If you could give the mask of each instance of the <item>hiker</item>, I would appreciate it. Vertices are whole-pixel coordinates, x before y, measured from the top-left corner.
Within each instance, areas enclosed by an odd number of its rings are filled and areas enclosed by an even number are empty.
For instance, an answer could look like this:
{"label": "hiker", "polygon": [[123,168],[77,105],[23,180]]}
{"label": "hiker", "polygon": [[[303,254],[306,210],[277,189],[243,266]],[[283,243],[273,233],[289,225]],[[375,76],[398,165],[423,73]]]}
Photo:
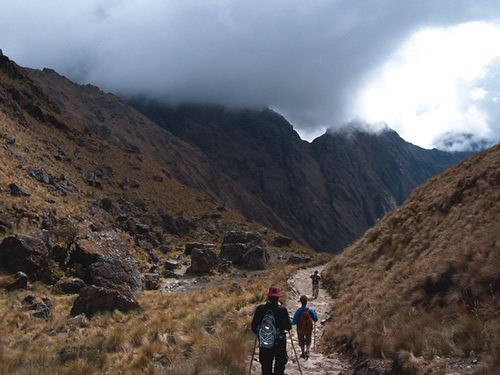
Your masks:
{"label": "hiker", "polygon": [[[262,375],[283,375],[288,358],[286,347],[286,331],[290,331],[292,327],[287,307],[281,306],[278,301],[281,296],[279,288],[275,286],[271,286],[267,294],[268,299],[266,303],[258,306],[255,311],[251,325],[252,332],[259,335],[259,359],[262,369]],[[264,318],[267,323],[270,314],[272,313],[276,331],[275,337],[271,338],[271,345],[268,340],[264,335],[268,324],[262,325]],[[273,370],[273,360],[274,362],[274,373]]]}
{"label": "hiker", "polygon": [[297,325],[297,330],[299,346],[301,350],[301,358],[308,359],[310,354],[310,349],[312,338],[312,334],[314,322],[317,322],[318,317],[315,311],[307,306],[308,299],[306,295],[302,295],[299,300],[301,303],[301,307],[297,309],[295,313],[293,318],[292,325]]}
{"label": "hiker", "polygon": [[312,294],[314,299],[318,298],[319,292],[319,282],[321,278],[317,270],[309,277],[312,279]]}

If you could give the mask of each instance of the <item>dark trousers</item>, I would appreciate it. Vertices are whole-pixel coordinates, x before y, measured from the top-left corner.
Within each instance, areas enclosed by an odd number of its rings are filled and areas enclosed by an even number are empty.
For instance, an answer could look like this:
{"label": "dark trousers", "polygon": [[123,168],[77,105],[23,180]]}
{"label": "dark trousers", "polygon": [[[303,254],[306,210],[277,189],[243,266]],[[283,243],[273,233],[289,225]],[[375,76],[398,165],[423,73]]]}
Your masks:
{"label": "dark trousers", "polygon": [[[277,345],[270,349],[263,348],[259,348],[259,361],[262,367],[262,375],[283,375],[288,358],[286,347],[286,335],[280,340],[279,340]],[[274,361],[274,373],[273,370],[273,359]]]}

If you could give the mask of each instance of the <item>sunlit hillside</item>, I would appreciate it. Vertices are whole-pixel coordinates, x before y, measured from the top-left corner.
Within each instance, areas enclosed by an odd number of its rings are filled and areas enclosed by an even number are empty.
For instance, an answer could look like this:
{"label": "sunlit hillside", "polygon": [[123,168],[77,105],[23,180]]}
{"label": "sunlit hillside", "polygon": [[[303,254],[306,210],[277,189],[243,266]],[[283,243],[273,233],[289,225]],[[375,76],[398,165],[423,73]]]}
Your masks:
{"label": "sunlit hillside", "polygon": [[[246,220],[223,204],[180,183],[150,157],[129,149],[117,147],[85,130],[87,125],[72,119],[49,93],[36,84],[24,70],[0,54],[0,321],[0,374],[33,374],[239,374],[247,364],[240,359],[248,355],[253,337],[248,327],[255,305],[265,299],[264,293],[270,284],[286,285],[287,278],[294,267],[285,265],[290,255],[314,257],[314,253],[259,223]],[[78,251],[87,251],[87,256],[94,257],[121,252],[141,277],[154,275],[153,287],[144,287],[134,298],[140,308],[126,312],[115,309],[102,309],[86,316],[72,314],[78,293],[61,291],[60,282],[80,276],[88,285],[95,280],[87,276],[89,266],[70,259]],[[233,231],[259,233],[270,257],[263,270],[243,269],[234,266],[202,273],[189,273],[191,263],[186,251],[188,243],[201,243],[219,254],[224,236]],[[25,286],[12,286],[18,270],[15,254],[4,255],[10,250],[6,238],[24,245],[26,236],[35,242],[47,235],[47,249],[33,248],[33,256],[39,261]],[[99,242],[91,243],[92,238],[106,239],[115,236],[120,240],[120,249],[98,247]],[[275,244],[276,238],[281,238],[286,244]],[[169,274],[166,263],[176,268]],[[187,226],[176,231],[183,222]]]}
{"label": "sunlit hillside", "polygon": [[330,350],[353,354],[360,359],[369,357],[384,358],[394,361],[398,373],[445,369],[443,358],[462,358],[468,364],[476,363],[475,373],[499,374],[500,368],[500,145],[486,151],[469,159],[437,176],[415,190],[411,197],[401,206],[385,216],[359,240],[334,259],[323,272],[324,281],[336,299],[323,343]]}

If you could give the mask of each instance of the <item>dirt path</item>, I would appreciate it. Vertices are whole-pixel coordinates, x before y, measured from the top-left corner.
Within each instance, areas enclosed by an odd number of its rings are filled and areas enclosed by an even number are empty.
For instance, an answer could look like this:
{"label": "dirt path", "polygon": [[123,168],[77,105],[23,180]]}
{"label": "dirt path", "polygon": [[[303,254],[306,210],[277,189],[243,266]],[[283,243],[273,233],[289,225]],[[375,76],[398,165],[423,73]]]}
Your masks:
{"label": "dirt path", "polygon": [[[301,295],[307,295],[309,299],[308,306],[316,311],[318,318],[318,322],[316,325],[316,347],[323,330],[323,326],[321,323],[327,319],[329,311],[333,303],[333,299],[328,294],[325,289],[320,286],[319,297],[316,299],[312,299],[312,293],[311,280],[309,276],[317,270],[321,273],[323,266],[300,270],[291,278],[288,281],[288,286],[291,291],[288,295],[288,303],[287,307],[291,316],[295,313],[296,309],[300,307],[299,299]],[[317,351],[312,350],[314,346],[314,334],[311,349],[311,354],[308,360],[299,358],[299,362],[303,375],[340,375],[346,368],[335,356],[327,357]],[[285,372],[286,375],[301,375],[295,354],[290,343],[290,336],[288,336],[288,341],[287,345],[289,360]],[[298,343],[295,325],[290,333],[293,339],[293,345],[297,353],[297,357],[300,356],[300,349]],[[252,368],[252,374],[261,374],[261,369],[258,360],[254,360]],[[257,358],[257,350],[255,355]]]}

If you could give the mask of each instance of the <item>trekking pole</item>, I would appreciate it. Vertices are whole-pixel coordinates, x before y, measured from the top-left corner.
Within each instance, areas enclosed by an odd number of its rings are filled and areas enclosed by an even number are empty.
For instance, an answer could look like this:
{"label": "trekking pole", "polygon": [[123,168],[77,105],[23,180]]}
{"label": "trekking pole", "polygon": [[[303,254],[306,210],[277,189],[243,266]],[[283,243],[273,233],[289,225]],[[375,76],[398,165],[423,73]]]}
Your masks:
{"label": "trekking pole", "polygon": [[316,349],[316,322],[314,322],[314,344],[313,351],[317,350]]}
{"label": "trekking pole", "polygon": [[249,371],[249,375],[251,375],[253,361],[254,357],[255,349],[257,341],[257,334],[255,337],[254,344],[253,348],[252,353],[250,364]]}
{"label": "trekking pole", "polygon": [[299,360],[293,343],[293,339],[292,335],[290,331],[288,331],[290,336],[291,343],[293,351],[295,354],[296,359],[298,366],[300,374],[303,375],[302,372]]}

